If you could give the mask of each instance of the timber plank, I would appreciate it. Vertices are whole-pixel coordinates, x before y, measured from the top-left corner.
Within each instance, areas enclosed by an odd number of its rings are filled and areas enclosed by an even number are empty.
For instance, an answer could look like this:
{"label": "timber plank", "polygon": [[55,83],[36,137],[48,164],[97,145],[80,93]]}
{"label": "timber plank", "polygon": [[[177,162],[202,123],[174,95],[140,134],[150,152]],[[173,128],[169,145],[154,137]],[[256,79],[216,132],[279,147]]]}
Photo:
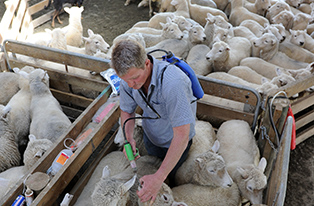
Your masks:
{"label": "timber plank", "polygon": [[297,134],[296,141],[296,145],[297,145],[307,139],[313,136],[314,134],[314,125],[312,125],[310,126],[301,132]]}
{"label": "timber plank", "polygon": [[306,113],[299,117],[295,119],[296,126],[296,130],[300,129],[303,126],[314,120],[314,111],[310,111]]}
{"label": "timber plank", "polygon": [[300,99],[299,99],[291,104],[292,110],[294,114],[296,114],[301,111],[312,105],[313,105],[314,99],[314,93],[312,93],[312,94]]}
{"label": "timber plank", "polygon": [[28,10],[30,14],[31,15],[32,15],[44,9],[44,7],[48,5],[49,0],[44,0],[42,1],[41,1],[29,7]]}

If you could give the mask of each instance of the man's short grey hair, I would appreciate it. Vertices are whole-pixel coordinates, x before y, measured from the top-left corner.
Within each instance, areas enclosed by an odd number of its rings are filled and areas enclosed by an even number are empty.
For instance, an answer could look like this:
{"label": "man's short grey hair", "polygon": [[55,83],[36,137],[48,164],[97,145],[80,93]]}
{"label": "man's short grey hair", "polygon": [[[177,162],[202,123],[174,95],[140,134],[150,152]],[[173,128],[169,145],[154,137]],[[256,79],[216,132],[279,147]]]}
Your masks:
{"label": "man's short grey hair", "polygon": [[112,52],[111,61],[111,67],[115,69],[116,73],[120,76],[121,76],[125,75],[128,71],[129,69],[133,68],[137,68],[144,69],[145,63],[147,56],[145,49],[142,45],[137,42],[133,40],[122,40],[118,42],[117,42],[114,47]]}

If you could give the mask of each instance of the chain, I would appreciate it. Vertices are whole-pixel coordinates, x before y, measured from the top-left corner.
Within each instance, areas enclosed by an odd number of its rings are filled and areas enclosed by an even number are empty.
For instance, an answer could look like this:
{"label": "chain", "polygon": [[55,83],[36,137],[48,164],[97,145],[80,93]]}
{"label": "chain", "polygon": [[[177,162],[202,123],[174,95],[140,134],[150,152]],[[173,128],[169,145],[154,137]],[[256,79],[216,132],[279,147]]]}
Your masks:
{"label": "chain", "polygon": [[264,139],[264,136],[268,142],[273,150],[277,153],[278,152],[276,148],[275,147],[275,146],[271,140],[270,139],[268,135],[267,136],[266,127],[264,126],[262,126],[260,127],[262,135],[262,139]]}

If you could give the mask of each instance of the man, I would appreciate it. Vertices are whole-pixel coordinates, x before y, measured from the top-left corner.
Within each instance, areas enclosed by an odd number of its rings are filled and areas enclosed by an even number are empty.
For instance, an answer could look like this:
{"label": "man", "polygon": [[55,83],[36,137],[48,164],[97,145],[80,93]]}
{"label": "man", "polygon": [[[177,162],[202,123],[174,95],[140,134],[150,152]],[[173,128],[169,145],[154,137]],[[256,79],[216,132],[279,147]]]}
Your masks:
{"label": "man", "polygon": [[[115,45],[112,52],[111,65],[116,71],[118,76],[122,79],[120,83],[120,94],[121,126],[129,118],[135,116],[135,110],[137,106],[141,107],[145,118],[142,123],[144,132],[143,137],[145,146],[149,154],[159,157],[163,160],[159,168],[156,173],[144,176],[139,180],[143,188],[137,193],[142,202],[150,201],[154,202],[158,192],[166,178],[169,176],[170,182],[174,180],[174,174],[186,158],[190,147],[192,143],[192,138],[195,134],[196,104],[191,87],[191,82],[188,76],[179,68],[165,61],[161,61],[151,56],[146,54],[144,47],[135,41],[127,40],[122,40]],[[125,126],[126,139],[130,142],[135,155],[136,149],[136,143],[133,138],[134,120],[130,120]]]}

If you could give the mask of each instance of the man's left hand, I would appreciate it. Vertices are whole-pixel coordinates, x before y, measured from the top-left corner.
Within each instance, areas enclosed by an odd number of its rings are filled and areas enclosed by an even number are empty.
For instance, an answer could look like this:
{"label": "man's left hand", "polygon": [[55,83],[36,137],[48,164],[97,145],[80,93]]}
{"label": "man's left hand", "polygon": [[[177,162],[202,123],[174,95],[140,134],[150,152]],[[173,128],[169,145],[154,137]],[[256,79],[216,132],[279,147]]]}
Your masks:
{"label": "man's left hand", "polygon": [[146,202],[150,200],[150,205],[152,205],[155,200],[160,189],[163,183],[163,181],[154,174],[150,175],[143,176],[140,180],[139,179],[141,186],[141,190],[137,191],[137,194],[141,201],[142,202]]}

